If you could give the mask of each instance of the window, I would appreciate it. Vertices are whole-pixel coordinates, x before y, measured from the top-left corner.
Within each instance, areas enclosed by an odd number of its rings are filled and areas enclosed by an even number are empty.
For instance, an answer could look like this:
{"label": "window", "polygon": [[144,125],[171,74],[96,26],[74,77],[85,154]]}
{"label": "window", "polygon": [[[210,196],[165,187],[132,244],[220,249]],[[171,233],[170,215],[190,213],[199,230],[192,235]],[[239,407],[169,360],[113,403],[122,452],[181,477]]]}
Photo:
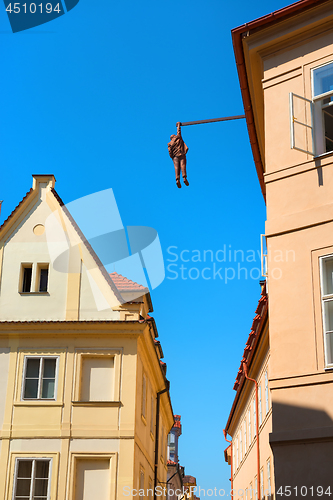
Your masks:
{"label": "window", "polygon": [[260,492],[261,500],[263,500],[264,496],[264,482],[263,469],[261,469],[260,472]]}
{"label": "window", "polygon": [[243,448],[242,435],[242,431],[240,428],[240,462],[242,461],[243,455]]}
{"label": "window", "polygon": [[236,468],[238,468],[239,462],[239,440],[237,436],[236,445]]}
{"label": "window", "polygon": [[259,427],[262,423],[262,404],[261,389],[261,385],[259,385],[258,390],[258,397],[259,415]]}
{"label": "window", "polygon": [[254,432],[254,436],[256,436],[256,424],[257,426],[256,421],[256,398],[254,398],[253,403],[253,422],[254,428],[253,426]]}
{"label": "window", "polygon": [[155,421],[154,420],[155,415],[154,414],[154,409],[155,403],[154,398],[155,397],[151,396],[151,414],[150,431],[153,435],[154,433],[154,425]]}
{"label": "window", "polygon": [[291,148],[307,153],[314,156],[333,151],[333,62],[320,66],[311,70],[312,80],[312,100],[306,98],[290,92],[290,112],[291,134]]}
{"label": "window", "polygon": [[48,276],[49,268],[48,264],[38,264],[38,270],[37,274],[38,274],[37,279],[38,289],[35,291],[42,292],[47,292],[48,288]]}
{"label": "window", "polygon": [[[74,490],[73,500],[95,499],[100,500],[111,498],[110,491],[110,465],[111,467],[110,459],[94,458],[85,457],[87,458],[80,458],[75,461]],[[32,500],[39,500],[37,497]]]}
{"label": "window", "polygon": [[24,293],[30,293],[31,289],[32,277],[32,264],[25,264],[23,265],[22,266],[22,282],[21,291]]}
{"label": "window", "polygon": [[17,459],[16,464],[13,500],[48,500],[50,497],[50,482],[51,460],[39,459]]}
{"label": "window", "polygon": [[82,356],[81,378],[80,401],[114,401],[114,356],[103,355],[97,356],[89,355],[91,356]]}
{"label": "window", "polygon": [[246,418],[244,421],[244,454],[246,453],[247,447],[247,433]]}
{"label": "window", "polygon": [[145,417],[146,417],[146,378],[145,374],[143,374],[142,387],[142,416]]}
{"label": "window", "polygon": [[325,351],[326,365],[333,365],[333,256],[320,258],[321,280],[321,289],[322,305],[323,321],[324,341]]}
{"label": "window", "polygon": [[149,478],[149,484],[148,489],[149,487],[147,494],[148,492],[148,499],[151,500],[153,499],[153,482],[151,478]]}
{"label": "window", "polygon": [[257,477],[255,477],[255,487],[254,491],[255,495],[255,500],[257,500],[258,496],[258,488],[257,481]]}
{"label": "window", "polygon": [[176,461],[176,442],[175,435],[172,431],[168,436],[168,459],[173,460],[171,461]]}
{"label": "window", "polygon": [[253,498],[253,487],[251,482],[250,484],[249,490],[249,494],[250,500],[254,499]]}
{"label": "window", "polygon": [[270,458],[267,462],[267,480],[268,492],[268,496],[271,497],[271,479],[270,462]]}
{"label": "window", "polygon": [[25,360],[24,379],[23,388],[23,394],[22,399],[55,399],[56,380],[57,358],[53,357],[26,357]]}
{"label": "window", "polygon": [[331,63],[321,66],[312,70],[312,88],[314,107],[314,128],[316,132],[315,143],[315,149],[317,154],[333,151],[333,67],[333,61]]}
{"label": "window", "polygon": [[249,407],[248,416],[248,437],[249,445],[252,441],[251,430],[251,410]]}
{"label": "window", "polygon": [[268,413],[269,409],[269,397],[268,382],[268,378],[267,369],[265,372],[265,406],[266,414]]}

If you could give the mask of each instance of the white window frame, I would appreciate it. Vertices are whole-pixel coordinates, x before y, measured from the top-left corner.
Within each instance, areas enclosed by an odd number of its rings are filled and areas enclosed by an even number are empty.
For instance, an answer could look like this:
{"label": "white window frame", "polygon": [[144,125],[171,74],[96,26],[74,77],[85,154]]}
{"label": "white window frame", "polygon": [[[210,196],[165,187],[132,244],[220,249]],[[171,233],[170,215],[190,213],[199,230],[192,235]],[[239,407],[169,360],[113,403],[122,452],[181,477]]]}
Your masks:
{"label": "white window frame", "polygon": [[[25,357],[24,355],[23,373],[21,393],[21,401],[57,401],[58,381],[59,361],[60,355],[41,355],[43,356],[26,355]],[[27,364],[29,359],[39,359],[40,361],[39,375],[38,388],[38,393],[37,398],[24,398],[26,376]],[[46,359],[55,359],[56,361],[55,377],[54,396],[53,398],[41,398],[42,387],[44,360]]]}
{"label": "white window frame", "polygon": [[253,405],[253,425],[254,425],[253,429],[253,433],[254,437],[255,437],[257,433],[256,430],[257,432],[256,426],[257,428],[256,418],[257,420],[256,407],[256,399],[254,396]]}
{"label": "white window frame", "polygon": [[255,500],[259,499],[258,498],[258,483],[257,476],[255,476],[254,485],[255,496]]}
{"label": "white window frame", "polygon": [[331,333],[333,338],[333,331],[328,330],[327,321],[325,311],[325,304],[333,301],[333,294],[324,294],[324,281],[325,277],[324,272],[324,261],[333,259],[333,253],[322,257],[320,257],[320,282],[321,294],[322,310],[323,332],[324,340],[325,362],[325,368],[333,368],[333,359],[329,362],[330,355],[328,351],[327,335]]}
{"label": "white window frame", "polygon": [[264,472],[262,467],[260,470],[260,488],[261,496],[260,494],[261,500],[263,500],[264,496]]}
{"label": "white window frame", "polygon": [[34,492],[35,477],[36,461],[49,461],[48,481],[48,485],[47,500],[51,499],[50,498],[51,487],[52,469],[52,458],[47,458],[43,457],[39,458],[33,457],[22,457],[16,458],[15,463],[13,490],[12,500],[15,500],[16,496],[17,478],[19,462],[24,461],[32,461],[32,470],[30,479],[31,481],[29,500],[33,500],[34,496],[33,492]]}
{"label": "white window frame", "polygon": [[248,411],[248,437],[249,445],[250,445],[252,441],[251,428],[251,406]]}
{"label": "white window frame", "polygon": [[243,456],[243,445],[242,434],[242,430],[241,427],[239,432],[240,442],[239,446],[240,452],[240,462],[242,462]]}
{"label": "white window frame", "polygon": [[236,469],[238,468],[239,464],[239,439],[237,436],[236,443]]}
{"label": "white window frame", "polygon": [[268,379],[268,374],[267,369],[266,369],[264,377],[265,377],[265,404],[266,416],[269,410],[269,396]]}
{"label": "white window frame", "polygon": [[244,420],[244,455],[246,454],[247,450],[247,426],[246,417]]}

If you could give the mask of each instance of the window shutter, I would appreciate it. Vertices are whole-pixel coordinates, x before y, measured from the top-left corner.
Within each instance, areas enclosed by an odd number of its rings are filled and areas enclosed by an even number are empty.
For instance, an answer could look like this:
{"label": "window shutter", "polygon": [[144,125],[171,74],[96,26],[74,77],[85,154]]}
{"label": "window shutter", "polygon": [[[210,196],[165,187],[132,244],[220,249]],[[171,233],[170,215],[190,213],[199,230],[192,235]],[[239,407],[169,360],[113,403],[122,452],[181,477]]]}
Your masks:
{"label": "window shutter", "polygon": [[296,94],[290,92],[290,126],[291,148],[315,156],[314,137],[314,110],[314,106],[312,101]]}

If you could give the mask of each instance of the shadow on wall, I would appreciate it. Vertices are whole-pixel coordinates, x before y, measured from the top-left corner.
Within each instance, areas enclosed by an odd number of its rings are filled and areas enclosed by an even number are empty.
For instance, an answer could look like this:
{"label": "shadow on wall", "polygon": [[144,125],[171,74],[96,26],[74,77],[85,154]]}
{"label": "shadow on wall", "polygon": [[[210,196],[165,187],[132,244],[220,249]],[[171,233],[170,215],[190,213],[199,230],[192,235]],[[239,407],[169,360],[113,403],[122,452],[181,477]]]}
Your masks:
{"label": "shadow on wall", "polygon": [[[282,498],[287,496],[291,499],[308,498],[317,498],[321,496],[325,499],[333,495],[333,421],[326,411],[312,408],[289,405],[273,402],[272,407],[272,417],[273,431],[270,435],[270,444],[273,451],[274,461],[275,489],[276,496]],[[328,392],[332,392],[331,386],[327,386]],[[282,494],[278,494],[280,486]]]}

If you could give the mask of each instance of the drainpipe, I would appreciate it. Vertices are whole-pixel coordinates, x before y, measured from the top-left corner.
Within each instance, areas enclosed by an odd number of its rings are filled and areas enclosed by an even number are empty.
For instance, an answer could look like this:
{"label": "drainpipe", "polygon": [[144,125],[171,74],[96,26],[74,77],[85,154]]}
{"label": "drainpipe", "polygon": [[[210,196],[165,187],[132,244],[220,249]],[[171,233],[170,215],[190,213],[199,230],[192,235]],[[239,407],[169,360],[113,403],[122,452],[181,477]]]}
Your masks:
{"label": "drainpipe", "polygon": [[258,487],[257,496],[258,500],[260,500],[261,489],[260,480],[260,458],[259,437],[259,420],[258,393],[258,385],[256,380],[251,378],[248,376],[247,365],[244,361],[243,366],[245,377],[250,381],[254,382],[255,386],[256,411],[256,427],[257,449],[257,481]]}
{"label": "drainpipe", "polygon": [[232,500],[233,500],[233,446],[232,441],[228,440],[227,437],[227,433],[225,429],[223,429],[223,432],[225,440],[229,443],[230,443],[231,447],[231,479],[230,477],[231,485],[231,496]]}
{"label": "drainpipe", "polygon": [[166,387],[166,388],[159,392],[157,392],[156,405],[156,421],[155,430],[155,453],[154,474],[154,500],[156,500],[157,494],[156,496],[157,478],[158,465],[159,445],[159,427],[160,405],[160,399],[161,395],[168,391],[168,387]]}

